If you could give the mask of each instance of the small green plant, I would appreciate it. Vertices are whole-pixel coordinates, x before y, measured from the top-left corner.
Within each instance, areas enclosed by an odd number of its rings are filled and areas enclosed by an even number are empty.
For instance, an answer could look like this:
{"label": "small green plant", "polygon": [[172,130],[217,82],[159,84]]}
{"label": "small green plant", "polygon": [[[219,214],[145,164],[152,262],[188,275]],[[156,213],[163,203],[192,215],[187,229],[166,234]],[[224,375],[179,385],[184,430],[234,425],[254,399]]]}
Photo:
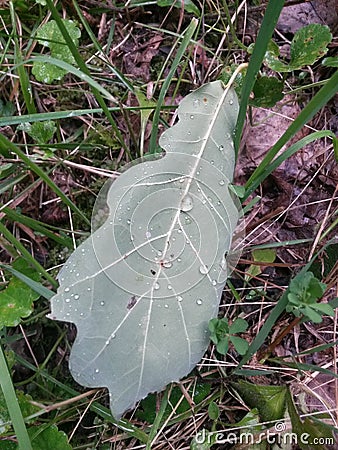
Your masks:
{"label": "small green plant", "polygon": [[246,331],[248,327],[247,321],[241,318],[237,318],[230,326],[226,317],[220,319],[214,318],[209,321],[210,340],[216,345],[217,350],[220,354],[225,355],[228,351],[230,342],[233,344],[236,350],[240,355],[244,355],[248,348],[248,342],[242,338],[235,336],[235,334],[242,333]]}
{"label": "small green plant", "polygon": [[311,65],[326,54],[328,50],[327,45],[332,41],[332,35],[329,28],[325,25],[315,24],[311,24],[302,28],[296,32],[290,46],[290,62],[287,64],[279,60],[280,53],[278,45],[272,41],[269,43],[268,50],[265,55],[265,61],[271,69],[280,72],[289,72],[294,70],[298,70],[307,65]]}
{"label": "small green plant", "polygon": [[[18,325],[22,318],[28,317],[33,312],[33,303],[41,296],[37,293],[28,287],[26,283],[25,283],[13,275],[5,288],[0,293],[0,331],[4,326],[11,327]],[[38,272],[29,266],[25,259],[21,258],[12,263],[13,269],[20,271],[23,274],[29,277],[34,281],[38,282],[40,280],[40,276]]]}
{"label": "small green plant", "polygon": [[18,129],[24,131],[38,144],[45,144],[49,142],[53,137],[57,129],[54,121],[43,121],[31,123],[27,122],[18,126]]}
{"label": "small green plant", "polygon": [[288,304],[286,307],[286,312],[292,312],[297,317],[303,315],[310,320],[316,323],[320,323],[324,314],[334,316],[334,309],[328,303],[317,303],[317,300],[322,296],[326,289],[326,285],[317,279],[312,272],[307,272],[304,274],[298,275],[290,282],[288,298]]}
{"label": "small green plant", "polygon": [[[50,48],[51,56],[62,61],[73,65],[75,64],[75,60],[55,20],[51,20],[40,28],[37,33],[38,42],[42,45]],[[40,61],[34,61],[32,72],[37,80],[44,83],[49,84],[56,80],[61,80],[68,71],[53,64]],[[75,45],[78,46],[81,33],[80,29],[76,27],[73,21],[64,19],[63,23]]]}

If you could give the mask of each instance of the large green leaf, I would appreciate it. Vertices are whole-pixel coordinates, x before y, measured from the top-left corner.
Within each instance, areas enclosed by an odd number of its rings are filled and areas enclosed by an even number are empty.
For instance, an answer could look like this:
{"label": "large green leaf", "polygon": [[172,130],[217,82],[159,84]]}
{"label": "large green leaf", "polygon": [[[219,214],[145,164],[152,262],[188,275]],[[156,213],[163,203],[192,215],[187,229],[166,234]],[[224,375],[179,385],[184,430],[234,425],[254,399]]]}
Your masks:
{"label": "large green leaf", "polygon": [[221,82],[217,81],[206,85],[187,96],[178,107],[179,122],[161,135],[160,144],[166,153],[165,157],[133,166],[123,173],[108,190],[107,203],[109,214],[102,225],[72,254],[59,275],[60,287],[51,302],[51,318],[75,323],[78,331],[70,359],[70,369],[76,381],[85,386],[107,386],[110,392],[112,414],[117,418],[150,392],[161,390],[168,383],[178,380],[190,372],[203,356],[209,342],[208,321],[217,314],[218,305],[227,276],[225,254],[229,249],[233,232],[237,222],[238,212],[228,188],[233,173],[235,160],[232,135],[238,112],[238,100],[233,90],[225,90]]}

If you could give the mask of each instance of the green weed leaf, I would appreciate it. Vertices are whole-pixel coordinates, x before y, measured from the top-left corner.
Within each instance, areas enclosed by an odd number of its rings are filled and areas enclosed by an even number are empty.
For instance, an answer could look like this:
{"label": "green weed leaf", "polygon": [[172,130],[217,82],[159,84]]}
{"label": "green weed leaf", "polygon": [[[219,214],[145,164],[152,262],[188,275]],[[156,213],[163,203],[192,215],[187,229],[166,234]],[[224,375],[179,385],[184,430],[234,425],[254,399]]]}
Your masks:
{"label": "green weed leaf", "polygon": [[[38,299],[40,295],[28,287],[24,282],[13,276],[10,280],[6,288],[0,292],[0,329],[5,326],[15,326],[19,324],[22,318],[28,317],[31,313],[33,309],[33,302]],[[26,260],[19,258],[11,265],[14,269],[20,272],[36,282],[40,280],[39,274],[27,264]]]}
{"label": "green weed leaf", "polygon": [[249,345],[247,341],[239,337],[235,336],[231,336],[230,339],[235,349],[240,355],[244,355],[247,352]]}
{"label": "green weed leaf", "polygon": [[229,327],[229,333],[232,334],[242,333],[246,331],[248,327],[248,322],[245,320],[241,318],[237,318]]}
{"label": "green weed leaf", "polygon": [[311,65],[328,52],[327,45],[332,41],[332,35],[328,26],[319,24],[311,24],[302,28],[296,32],[291,44],[290,54],[291,58],[290,63],[291,70],[297,69],[307,65]]}
{"label": "green weed leaf", "polygon": [[18,126],[18,129],[26,132],[36,143],[41,144],[45,144],[49,142],[53,137],[56,130],[56,126],[54,121],[44,121],[40,122],[36,122],[32,123],[32,124],[28,122]]}
{"label": "green weed leaf", "polygon": [[208,407],[208,414],[210,419],[215,421],[216,420],[217,420],[220,414],[219,408],[217,404],[215,402],[211,402]]}
{"label": "green weed leaf", "polygon": [[[11,429],[11,418],[7,408],[7,405],[2,391],[0,387],[0,435],[3,434]],[[16,394],[21,411],[24,417],[27,417],[37,412],[39,408],[31,404],[32,397],[18,390]]]}
{"label": "green weed leaf", "polygon": [[303,450],[307,450],[312,447],[311,443],[316,442],[315,448],[319,450],[327,450],[327,447],[322,443],[326,440],[324,439],[332,436],[332,431],[325,423],[318,420],[314,421],[307,416],[303,422],[297,411],[292,397],[289,391],[286,392],[286,402],[289,415],[291,420],[292,428],[293,433],[302,438],[298,440],[299,447]]}
{"label": "green weed leaf", "polygon": [[30,427],[28,430],[29,435],[31,439],[34,450],[44,450],[48,449],[59,450],[72,450],[72,448],[68,442],[67,435],[63,431],[59,431],[56,425],[52,425],[47,427],[39,426]]}
{"label": "green weed leaf", "polygon": [[284,83],[275,77],[263,76],[258,78],[253,88],[254,98],[249,101],[249,105],[250,104],[257,107],[271,107],[273,106],[284,97],[283,90]]}
{"label": "green weed leaf", "polygon": [[227,278],[227,267],[224,255],[229,249],[233,232],[237,222],[238,212],[228,188],[233,175],[235,159],[232,136],[238,112],[238,103],[234,91],[225,89],[220,81],[207,84],[189,95],[181,102],[178,111],[179,123],[161,135],[160,144],[167,154],[130,167],[111,185],[107,186],[103,195],[101,226],[72,255],[59,275],[60,287],[51,302],[51,318],[76,323],[78,333],[70,357],[70,369],[77,382],[86,386],[107,386],[110,392],[110,405],[114,417],[120,417],[124,411],[151,392],[160,390],[168,383],[178,380],[190,372],[202,357],[208,345],[208,322],[217,312],[223,288]]}
{"label": "green weed leaf", "polygon": [[[265,249],[256,249],[252,251],[252,255],[255,262],[264,263],[267,265],[274,262],[276,257],[276,250],[267,248]],[[258,276],[261,272],[261,266],[257,264],[253,264],[251,265],[250,265],[247,271],[245,276],[247,281],[251,279],[253,277]]]}
{"label": "green weed leaf", "polygon": [[324,293],[326,288],[325,284],[320,282],[313,274],[312,272],[307,272],[304,274],[298,275],[291,280],[289,288],[288,299],[288,303],[286,307],[286,312],[291,312],[298,318],[302,313],[310,320],[316,323],[322,322],[322,315],[327,314],[333,316],[334,312],[333,308],[328,304],[317,303],[317,301]]}
{"label": "green weed leaf", "polygon": [[247,321],[241,318],[237,318],[231,325],[228,324],[228,320],[225,317],[221,319],[214,318],[209,321],[209,325],[210,337],[211,341],[216,344],[216,348],[219,353],[223,355],[227,354],[229,346],[229,342],[232,342],[237,352],[242,355],[245,354],[248,348],[248,343],[243,339],[233,335],[235,334],[245,332],[248,326]]}
{"label": "green weed leaf", "polygon": [[262,422],[283,419],[286,406],[286,400],[287,388],[284,386],[275,386],[259,385],[243,381],[231,383],[231,384],[250,408],[257,408]]}
{"label": "green weed leaf", "polygon": [[267,51],[264,58],[268,66],[273,70],[279,72],[289,72],[294,70],[298,70],[305,66],[314,64],[317,60],[325,55],[328,50],[327,45],[332,41],[332,35],[328,26],[317,24],[311,24],[302,28],[296,32],[292,40],[290,48],[290,60],[289,65],[279,60],[279,56],[280,54],[278,45],[272,41],[269,43]]}
{"label": "green weed leaf", "polygon": [[[40,28],[37,33],[38,42],[42,45],[50,48],[52,58],[53,57],[69,64],[74,65],[75,61],[73,56],[66,43],[57,25],[56,21],[51,20]],[[61,80],[67,71],[55,65],[39,61],[34,61],[33,64],[32,72],[37,80],[44,83],[49,84],[56,80]],[[67,30],[75,45],[78,46],[81,33],[80,29],[75,24],[73,21],[64,19],[63,22]]]}

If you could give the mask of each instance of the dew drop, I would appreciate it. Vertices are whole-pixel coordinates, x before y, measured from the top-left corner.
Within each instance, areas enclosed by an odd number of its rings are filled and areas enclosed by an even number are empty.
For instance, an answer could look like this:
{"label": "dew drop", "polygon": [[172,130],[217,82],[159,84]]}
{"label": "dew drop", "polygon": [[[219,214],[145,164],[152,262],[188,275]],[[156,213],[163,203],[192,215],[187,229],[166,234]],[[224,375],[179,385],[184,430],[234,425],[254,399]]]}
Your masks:
{"label": "dew drop", "polygon": [[95,369],[95,373],[99,373],[99,369],[97,369],[99,368]]}
{"label": "dew drop", "polygon": [[201,265],[199,269],[200,273],[203,274],[207,274],[209,271],[209,269],[207,265]]}
{"label": "dew drop", "polygon": [[156,282],[154,285],[154,289],[156,290],[160,289],[160,287],[159,283]]}
{"label": "dew drop", "polygon": [[128,226],[129,225],[131,224],[131,220],[129,218],[127,221]]}
{"label": "dew drop", "polygon": [[180,263],[181,262],[181,258],[178,258],[177,261],[178,262]]}
{"label": "dew drop", "polygon": [[194,119],[194,115],[190,115],[190,119],[193,120]]}
{"label": "dew drop", "polygon": [[151,234],[148,230],[145,235],[147,239],[151,238]]}
{"label": "dew drop", "polygon": [[231,99],[230,101],[229,99],[229,104],[232,105],[233,105],[234,101]]}
{"label": "dew drop", "polygon": [[91,288],[89,287],[88,286],[87,291],[91,291]]}
{"label": "dew drop", "polygon": [[214,287],[217,283],[217,281],[216,280],[212,280],[212,284]]}
{"label": "dew drop", "polygon": [[169,308],[169,305],[167,304],[164,305],[165,308]]}
{"label": "dew drop", "polygon": [[70,290],[70,288],[68,287],[64,289],[65,292],[69,292]]}
{"label": "dew drop", "polygon": [[203,304],[203,300],[201,299],[197,299],[196,302],[197,305],[202,305]]}
{"label": "dew drop", "polygon": [[168,285],[167,288],[168,290],[172,290],[172,286],[170,285]]}
{"label": "dew drop", "polygon": [[189,195],[185,195],[181,202],[181,207],[180,209],[185,212],[192,210],[193,206],[193,200],[191,196]]}
{"label": "dew drop", "polygon": [[177,296],[177,299],[180,303],[183,299],[183,297],[181,296]]}
{"label": "dew drop", "polygon": [[222,187],[225,183],[225,181],[224,180],[220,180],[219,183]]}
{"label": "dew drop", "polygon": [[224,150],[224,146],[222,145],[221,145],[218,147],[219,151],[223,151]]}
{"label": "dew drop", "polygon": [[101,306],[104,306],[105,304],[104,300],[103,302],[102,300],[100,303]]}
{"label": "dew drop", "polygon": [[70,301],[70,298],[66,298],[65,301],[67,303],[71,302]]}
{"label": "dew drop", "polygon": [[173,265],[171,261],[167,260],[164,260],[162,264],[164,266],[162,267],[169,268],[173,266],[171,265]]}

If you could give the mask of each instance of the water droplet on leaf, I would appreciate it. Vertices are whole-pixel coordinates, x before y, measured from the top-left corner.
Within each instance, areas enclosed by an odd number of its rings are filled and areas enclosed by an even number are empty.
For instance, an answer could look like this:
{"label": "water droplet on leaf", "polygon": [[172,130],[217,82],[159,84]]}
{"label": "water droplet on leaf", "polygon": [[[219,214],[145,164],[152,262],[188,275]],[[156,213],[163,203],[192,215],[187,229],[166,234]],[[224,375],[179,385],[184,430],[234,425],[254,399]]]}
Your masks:
{"label": "water droplet on leaf", "polygon": [[162,267],[169,268],[173,266],[171,265],[173,265],[171,261],[167,260],[164,260],[162,264],[164,266]]}
{"label": "water droplet on leaf", "polygon": [[203,274],[207,274],[209,271],[209,269],[207,265],[201,265],[199,269],[200,273]]}
{"label": "water droplet on leaf", "polygon": [[191,196],[189,195],[185,195],[181,202],[181,210],[185,212],[192,210],[193,206],[193,200]]}

